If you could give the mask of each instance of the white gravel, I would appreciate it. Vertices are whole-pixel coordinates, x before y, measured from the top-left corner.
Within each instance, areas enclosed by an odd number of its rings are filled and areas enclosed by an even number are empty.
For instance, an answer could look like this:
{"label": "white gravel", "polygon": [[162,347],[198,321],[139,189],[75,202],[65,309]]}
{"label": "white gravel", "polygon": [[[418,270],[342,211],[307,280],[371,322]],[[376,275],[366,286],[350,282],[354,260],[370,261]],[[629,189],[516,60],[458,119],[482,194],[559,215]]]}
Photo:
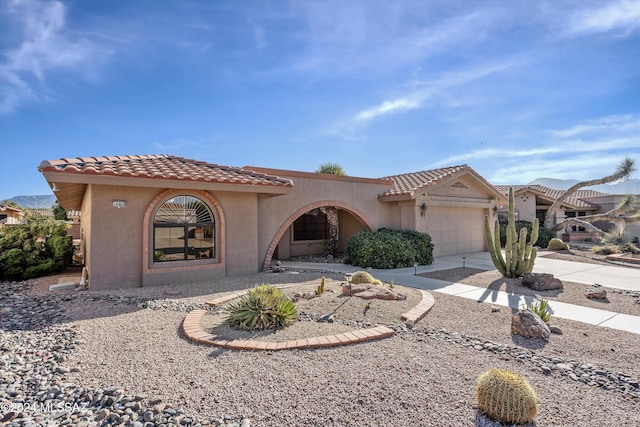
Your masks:
{"label": "white gravel", "polygon": [[[452,331],[539,356],[590,364],[605,370],[626,375],[637,382],[640,375],[640,336],[570,321],[556,321],[565,334],[552,336],[549,344],[513,339],[509,331],[510,312],[505,309],[493,314],[486,305],[436,293],[434,310],[411,331],[378,341],[325,349],[272,352],[248,352],[225,350],[192,343],[181,337],[180,326],[186,312],[173,310],[155,310],[105,301],[71,301],[64,304],[73,320],[72,324],[83,342],[71,357],[68,367],[80,370],[69,374],[68,380],[89,387],[122,386],[128,393],[147,395],[149,400],[159,399],[202,420],[250,418],[252,426],[476,426],[475,381],[481,373],[493,367],[509,370],[528,377],[540,400],[537,426],[640,426],[640,398],[575,381],[555,370],[546,376],[534,365],[509,354],[477,350],[448,339]],[[261,274],[249,277],[229,278],[214,283],[115,291],[107,293],[127,296],[173,298],[185,303],[203,303],[217,290],[245,289],[263,281],[274,284],[310,280],[328,273],[302,273],[298,274]],[[181,291],[180,296],[166,296],[169,289]]]}

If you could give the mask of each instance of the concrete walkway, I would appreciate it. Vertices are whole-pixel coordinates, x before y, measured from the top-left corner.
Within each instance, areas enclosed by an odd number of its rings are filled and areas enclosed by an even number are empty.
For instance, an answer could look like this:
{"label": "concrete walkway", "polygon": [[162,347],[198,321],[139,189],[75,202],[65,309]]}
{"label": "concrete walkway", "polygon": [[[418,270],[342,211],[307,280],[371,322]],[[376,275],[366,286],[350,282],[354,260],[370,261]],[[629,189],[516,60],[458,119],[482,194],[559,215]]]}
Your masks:
{"label": "concrete walkway", "polygon": [[[393,280],[396,284],[432,291],[511,308],[523,308],[535,298],[526,296],[472,286],[460,283],[455,283],[417,276],[415,272],[420,273],[455,268],[464,266],[486,270],[495,270],[488,252],[478,252],[437,258],[432,265],[390,270],[371,270],[373,276],[386,282]],[[607,287],[636,291],[640,291],[640,269],[629,267],[601,265],[548,259],[540,255],[536,260],[534,272],[541,273],[550,273],[564,281],[587,284],[598,284]],[[640,334],[640,316],[636,316],[553,301],[549,301],[552,316],[620,330]],[[291,262],[282,262],[282,267],[309,270],[319,270],[343,273],[358,271],[363,268],[342,264]]]}

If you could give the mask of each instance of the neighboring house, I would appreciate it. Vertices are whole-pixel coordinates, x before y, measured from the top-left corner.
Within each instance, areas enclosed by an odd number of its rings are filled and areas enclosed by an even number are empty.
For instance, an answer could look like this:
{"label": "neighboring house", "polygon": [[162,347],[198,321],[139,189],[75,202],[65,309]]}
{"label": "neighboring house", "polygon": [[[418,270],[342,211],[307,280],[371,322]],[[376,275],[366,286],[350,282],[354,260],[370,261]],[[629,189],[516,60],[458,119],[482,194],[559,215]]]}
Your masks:
{"label": "neighboring house", "polygon": [[[533,222],[534,218],[539,218],[540,224],[544,223],[545,216],[547,211],[554,201],[564,194],[565,190],[557,190],[539,185],[496,185],[499,190],[508,197],[509,186],[514,189],[514,204],[517,220],[523,220]],[[612,195],[596,191],[580,189],[561,204],[561,208],[556,212],[555,223],[559,223],[567,218],[586,216],[606,212],[616,207],[623,196],[619,195]],[[583,241],[588,238],[594,240],[598,237],[593,233],[587,233],[581,227],[570,226],[556,234],[566,241]],[[637,224],[629,224],[626,231],[635,236],[640,236],[640,230]],[[506,223],[507,211],[507,206],[500,206],[499,213],[499,220]],[[604,230],[609,230],[612,226],[601,222],[594,224]]]}
{"label": "neighboring house", "polygon": [[20,224],[21,221],[24,215],[23,211],[17,208],[16,208],[2,204],[0,204],[0,224],[15,225]]}
{"label": "neighboring house", "polygon": [[485,250],[483,221],[486,214],[495,219],[499,206],[506,203],[504,195],[467,165],[374,179],[252,167],[228,167],[167,155],[89,157],[44,161],[38,166],[64,209],[82,211],[81,245],[91,288],[97,289],[183,283],[251,273],[270,267],[273,260],[300,254],[323,253],[328,226],[322,208],[338,208],[340,250],[357,231],[386,227],[427,232],[433,237],[436,256]]}

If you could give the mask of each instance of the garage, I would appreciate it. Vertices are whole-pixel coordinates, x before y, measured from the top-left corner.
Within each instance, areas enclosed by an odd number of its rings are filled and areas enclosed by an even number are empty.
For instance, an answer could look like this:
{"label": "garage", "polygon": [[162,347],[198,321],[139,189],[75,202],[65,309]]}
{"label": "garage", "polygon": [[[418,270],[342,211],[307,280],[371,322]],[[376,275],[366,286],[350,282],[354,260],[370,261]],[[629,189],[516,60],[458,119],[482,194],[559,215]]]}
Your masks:
{"label": "garage", "polygon": [[467,253],[471,252],[484,251],[486,247],[484,236],[484,209],[478,208],[468,208],[434,207],[429,209],[427,216],[429,233],[435,245],[434,252],[434,257]]}

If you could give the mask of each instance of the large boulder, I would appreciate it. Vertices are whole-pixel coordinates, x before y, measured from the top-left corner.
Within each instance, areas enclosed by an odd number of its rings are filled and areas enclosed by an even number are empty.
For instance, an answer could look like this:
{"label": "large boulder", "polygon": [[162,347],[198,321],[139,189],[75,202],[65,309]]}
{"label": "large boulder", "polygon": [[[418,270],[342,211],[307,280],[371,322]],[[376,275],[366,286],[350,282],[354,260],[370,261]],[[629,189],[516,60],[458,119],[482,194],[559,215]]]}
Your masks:
{"label": "large boulder", "polygon": [[548,340],[551,334],[549,326],[536,314],[530,310],[526,309],[524,310],[520,310],[512,316],[511,330],[512,334],[516,334],[528,338],[539,338]]}
{"label": "large boulder", "polygon": [[524,275],[521,281],[522,285],[530,288],[537,291],[544,291],[558,289],[563,289],[563,284],[561,280],[556,278],[551,274],[545,273],[528,273]]}

